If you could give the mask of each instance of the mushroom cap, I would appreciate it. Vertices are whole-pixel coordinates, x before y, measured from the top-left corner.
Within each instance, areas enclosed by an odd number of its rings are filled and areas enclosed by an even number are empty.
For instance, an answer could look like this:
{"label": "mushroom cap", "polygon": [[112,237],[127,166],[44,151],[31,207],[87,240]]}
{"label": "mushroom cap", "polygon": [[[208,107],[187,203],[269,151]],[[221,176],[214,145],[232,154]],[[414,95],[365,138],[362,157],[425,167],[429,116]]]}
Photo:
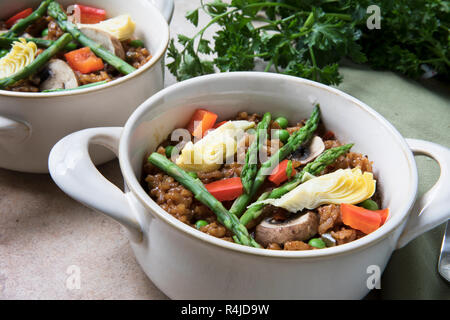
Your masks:
{"label": "mushroom cap", "polygon": [[256,227],[255,234],[255,240],[262,245],[266,246],[271,243],[283,244],[287,241],[304,241],[314,236],[318,232],[319,220],[318,215],[312,211],[308,211],[307,213],[296,216],[281,222],[276,221],[270,217],[265,219]]}
{"label": "mushroom cap", "polygon": [[95,28],[87,27],[83,27],[79,30],[88,37],[105,48],[106,49],[114,54],[123,60],[125,57],[125,52],[121,43],[118,39],[107,32]]}
{"label": "mushroom cap", "polygon": [[289,158],[300,162],[300,165],[304,165],[312,161],[322,153],[325,149],[325,145],[322,139],[318,136],[314,136],[311,140],[309,144],[301,147],[292,154]]}
{"label": "mushroom cap", "polygon": [[74,72],[67,63],[62,60],[58,59],[51,59],[46,65],[43,72],[47,72],[48,76],[40,85],[40,90],[42,91],[46,90],[63,89],[72,89],[78,87],[78,81],[76,76]]}

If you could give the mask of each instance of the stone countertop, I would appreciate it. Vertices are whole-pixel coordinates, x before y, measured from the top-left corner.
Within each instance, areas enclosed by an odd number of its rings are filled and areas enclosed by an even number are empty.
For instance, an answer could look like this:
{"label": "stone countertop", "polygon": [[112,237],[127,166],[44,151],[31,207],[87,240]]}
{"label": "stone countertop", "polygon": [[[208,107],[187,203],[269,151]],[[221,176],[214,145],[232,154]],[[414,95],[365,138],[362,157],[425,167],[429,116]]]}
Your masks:
{"label": "stone countertop", "polygon": [[[165,295],[148,279],[137,263],[124,232],[118,224],[109,218],[82,205],[65,195],[53,182],[49,175],[26,174],[0,169],[0,299],[168,299]],[[388,72],[375,72],[363,67],[348,66],[341,68],[345,80],[340,89],[360,99],[377,110],[396,126],[405,137],[421,138],[439,143],[450,146],[450,113],[448,109],[449,97],[441,85],[419,84]],[[377,298],[430,298],[441,297],[449,289],[435,271],[443,230],[442,225],[415,240],[403,249],[394,253],[382,280],[382,289],[371,297]],[[179,33],[193,34],[195,30],[184,18],[184,13],[197,7],[199,1],[177,0],[171,27],[172,36]],[[428,189],[438,177],[438,168],[431,160],[421,157],[418,161],[421,193]],[[101,172],[118,186],[123,184],[117,161],[112,161],[100,167]],[[415,267],[404,272],[400,262],[411,258]],[[175,83],[175,78],[166,72],[166,86]],[[80,275],[79,290],[76,282],[72,281],[76,273]],[[422,270],[418,276],[414,272],[418,269]],[[426,252],[417,251],[422,247]],[[200,26],[204,20],[200,17]]]}

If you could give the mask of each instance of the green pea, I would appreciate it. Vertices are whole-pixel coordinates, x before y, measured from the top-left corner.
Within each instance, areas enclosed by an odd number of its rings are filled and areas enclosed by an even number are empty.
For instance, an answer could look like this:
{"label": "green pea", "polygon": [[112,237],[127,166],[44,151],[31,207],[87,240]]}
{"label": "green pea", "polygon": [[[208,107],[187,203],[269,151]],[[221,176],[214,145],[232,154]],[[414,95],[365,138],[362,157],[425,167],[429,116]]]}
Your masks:
{"label": "green pea", "polygon": [[376,202],[370,199],[368,199],[358,204],[358,206],[360,206],[366,209],[374,211],[375,210],[379,210],[379,208]]}
{"label": "green pea", "polygon": [[321,248],[325,248],[326,246],[325,242],[322,239],[318,238],[312,238],[308,243],[310,246],[315,247],[321,249]]}
{"label": "green pea", "polygon": [[274,120],[282,129],[283,129],[287,128],[288,124],[288,122],[287,118],[283,117],[279,117]]}
{"label": "green pea", "polygon": [[200,228],[205,226],[208,225],[208,222],[204,220],[199,220],[195,223],[195,227],[198,229],[200,229]]}
{"label": "green pea", "polygon": [[199,178],[198,177],[198,175],[194,172],[188,172],[186,173],[195,179]]}
{"label": "green pea", "polygon": [[285,142],[289,139],[290,135],[288,131],[283,129],[281,130],[275,130],[273,133],[273,138],[278,139],[283,142]]}
{"label": "green pea", "polygon": [[43,30],[41,34],[42,38],[43,37],[47,36],[49,31],[48,28],[47,28]]}
{"label": "green pea", "polygon": [[129,43],[129,45],[136,48],[143,47],[144,47],[144,42],[140,40],[136,39],[137,40],[131,40]]}
{"label": "green pea", "polygon": [[172,153],[177,149],[173,146],[170,145],[166,147],[165,150],[166,155],[169,159],[170,157],[171,159]]}

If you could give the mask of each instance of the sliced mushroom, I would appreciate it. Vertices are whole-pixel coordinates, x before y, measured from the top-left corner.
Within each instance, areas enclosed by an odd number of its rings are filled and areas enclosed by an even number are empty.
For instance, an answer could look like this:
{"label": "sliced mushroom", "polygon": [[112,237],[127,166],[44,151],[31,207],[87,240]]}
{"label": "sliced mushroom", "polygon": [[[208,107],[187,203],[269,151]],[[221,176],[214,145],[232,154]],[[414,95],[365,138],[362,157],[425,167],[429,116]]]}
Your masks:
{"label": "sliced mushroom", "polygon": [[321,238],[325,243],[327,247],[331,247],[336,246],[336,241],[333,236],[329,233],[325,233],[321,235]]}
{"label": "sliced mushroom", "polygon": [[308,163],[312,161],[317,157],[325,150],[325,146],[323,141],[320,137],[316,136],[311,139],[311,140],[309,144],[305,146],[303,146],[296,150],[289,158],[293,160],[299,161],[301,165],[307,164]]}
{"label": "sliced mushroom", "polygon": [[264,219],[256,228],[255,233],[255,240],[262,245],[266,246],[271,243],[283,244],[287,241],[303,241],[308,239],[318,233],[319,219],[316,213],[309,211],[307,213],[299,215],[281,222],[278,221],[271,218]]}
{"label": "sliced mushroom", "polygon": [[74,72],[67,63],[62,60],[58,59],[51,59],[46,65],[43,70],[40,74],[41,78],[40,90],[42,91],[46,90],[63,89],[72,89],[78,87],[78,81],[76,76]]}
{"label": "sliced mushroom", "polygon": [[106,49],[114,54],[123,60],[125,57],[125,52],[121,43],[117,38],[104,31],[93,28],[87,27],[83,27],[79,30],[88,37],[105,48]]}

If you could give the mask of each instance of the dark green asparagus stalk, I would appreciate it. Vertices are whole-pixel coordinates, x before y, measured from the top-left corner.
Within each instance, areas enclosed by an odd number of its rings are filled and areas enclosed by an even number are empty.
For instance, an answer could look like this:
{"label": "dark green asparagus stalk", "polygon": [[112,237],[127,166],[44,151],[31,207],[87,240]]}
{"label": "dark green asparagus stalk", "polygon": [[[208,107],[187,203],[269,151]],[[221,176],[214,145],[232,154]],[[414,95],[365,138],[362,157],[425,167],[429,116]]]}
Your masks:
{"label": "dark green asparagus stalk", "polygon": [[[276,199],[291,191],[301,183],[305,174],[309,173],[313,175],[318,175],[328,166],[332,164],[342,155],[346,154],[354,144],[347,144],[345,145],[326,150],[317,158],[312,162],[308,163],[303,169],[303,170],[296,174],[292,180],[275,189],[270,192],[263,193],[256,201],[262,201],[268,199]],[[264,204],[254,204],[241,216],[240,220],[243,225],[247,225],[251,221],[257,218],[262,212]]]}
{"label": "dark green asparagus stalk", "polygon": [[183,170],[164,156],[155,152],[149,156],[148,161],[175,179],[193,193],[196,199],[203,203],[215,213],[219,222],[223,224],[226,228],[233,232],[240,244],[259,248],[260,246],[248,233],[247,229],[240,223],[238,218],[227,211],[220,201],[219,201],[210,194],[199,179],[195,179],[188,174]]}
{"label": "dark green asparagus stalk", "polygon": [[[28,42],[33,42],[39,47],[43,48],[47,48],[54,44],[55,41],[36,38],[26,38],[25,40]],[[9,38],[0,38],[0,48],[10,48],[13,44],[16,41],[20,41],[20,39],[16,37],[11,37]],[[65,46],[64,50],[71,51],[76,49],[77,48],[77,44],[75,42],[71,42]]]}
{"label": "dark green asparagus stalk", "polygon": [[258,167],[257,163],[258,153],[267,135],[267,130],[270,125],[271,118],[271,114],[268,112],[264,114],[262,120],[258,124],[256,131],[255,139],[248,149],[246,155],[245,164],[243,167],[241,174],[241,179],[244,189],[246,193],[250,193],[254,178],[257,173]]}
{"label": "dark green asparagus stalk", "polygon": [[262,164],[257,173],[251,189],[250,193],[244,193],[235,200],[230,210],[231,213],[239,217],[248,205],[252,197],[256,194],[258,190],[264,182],[266,177],[281,160],[285,159],[290,154],[296,150],[304,143],[310,139],[317,128],[320,118],[320,109],[318,105],[316,105],[309,119],[301,129],[292,134],[286,144],[282,147],[264,163]]}
{"label": "dark green asparagus stalk", "polygon": [[43,17],[46,12],[49,5],[53,0],[44,0],[36,10],[26,18],[18,20],[11,28],[9,31],[1,35],[0,37],[13,37],[19,35],[20,35],[24,32],[26,28],[40,18]]}
{"label": "dark green asparagus stalk", "polygon": [[126,75],[136,71],[136,69],[91,39],[86,36],[78,29],[76,25],[71,22],[67,20],[67,16],[58,3],[52,2],[48,7],[48,14],[58,21],[57,22],[61,29],[65,31],[70,33],[73,37],[83,45],[89,47],[97,56],[101,58],[120,72]]}
{"label": "dark green asparagus stalk", "polygon": [[72,40],[72,36],[68,33],[64,33],[59,39],[54,42],[55,43],[39,55],[36,58],[33,62],[21,70],[12,75],[12,76],[0,79],[0,89],[3,89],[19,81],[27,78],[36,72],[48,62],[55,54],[61,50]]}
{"label": "dark green asparagus stalk", "polygon": [[65,91],[71,91],[75,90],[84,89],[97,86],[108,83],[108,81],[104,80],[106,81],[101,81],[93,83],[90,83],[85,85],[79,86],[75,88],[65,89],[53,89],[41,91],[44,93],[58,92]]}

